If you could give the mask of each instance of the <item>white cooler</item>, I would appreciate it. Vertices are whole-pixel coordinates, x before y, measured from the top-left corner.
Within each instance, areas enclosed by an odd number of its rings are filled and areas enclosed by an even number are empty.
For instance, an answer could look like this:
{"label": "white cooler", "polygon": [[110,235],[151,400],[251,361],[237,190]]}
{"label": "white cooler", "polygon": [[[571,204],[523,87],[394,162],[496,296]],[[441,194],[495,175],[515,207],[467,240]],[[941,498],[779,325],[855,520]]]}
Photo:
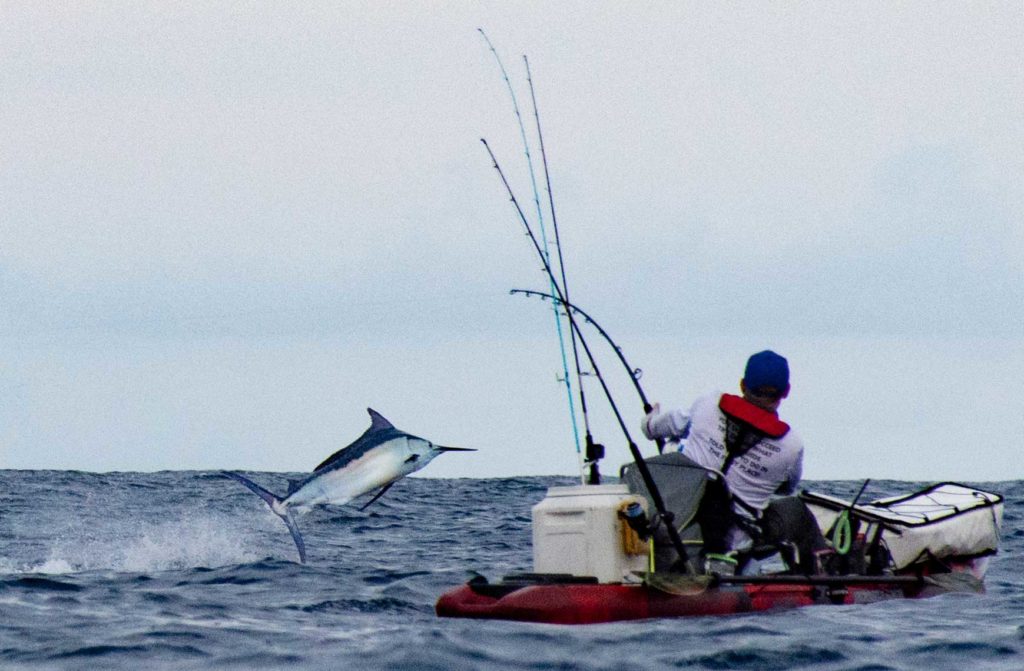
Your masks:
{"label": "white cooler", "polygon": [[645,498],[629,493],[627,485],[609,484],[549,488],[546,498],[532,508],[533,548],[534,573],[554,573],[596,577],[600,583],[637,582],[634,571],[644,572],[648,565],[647,544],[641,542],[619,513],[632,503],[638,503],[647,511]]}

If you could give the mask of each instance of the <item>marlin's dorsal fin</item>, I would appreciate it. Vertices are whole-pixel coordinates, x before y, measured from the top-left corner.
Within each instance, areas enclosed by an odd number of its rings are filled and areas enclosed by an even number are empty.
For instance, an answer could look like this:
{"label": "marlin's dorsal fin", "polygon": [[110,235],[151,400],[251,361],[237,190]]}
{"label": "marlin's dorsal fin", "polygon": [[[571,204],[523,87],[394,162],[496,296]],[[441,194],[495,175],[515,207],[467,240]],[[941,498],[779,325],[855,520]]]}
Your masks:
{"label": "marlin's dorsal fin", "polygon": [[395,427],[385,418],[376,411],[371,408],[366,408],[371,418],[371,425],[367,433],[390,429],[395,429]]}

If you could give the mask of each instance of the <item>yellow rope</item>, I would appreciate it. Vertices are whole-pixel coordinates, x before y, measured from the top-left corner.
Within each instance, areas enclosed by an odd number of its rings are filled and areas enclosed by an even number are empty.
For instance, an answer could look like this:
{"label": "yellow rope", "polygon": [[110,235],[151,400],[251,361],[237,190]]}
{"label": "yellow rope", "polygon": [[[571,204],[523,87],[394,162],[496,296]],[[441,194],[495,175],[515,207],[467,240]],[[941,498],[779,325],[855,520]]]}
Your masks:
{"label": "yellow rope", "polygon": [[619,510],[618,522],[620,530],[621,543],[624,553],[628,555],[645,555],[653,551],[648,548],[652,546],[648,543],[643,541],[636,532],[629,525],[623,518],[626,510],[630,505],[636,502],[636,499],[623,501],[620,505]]}

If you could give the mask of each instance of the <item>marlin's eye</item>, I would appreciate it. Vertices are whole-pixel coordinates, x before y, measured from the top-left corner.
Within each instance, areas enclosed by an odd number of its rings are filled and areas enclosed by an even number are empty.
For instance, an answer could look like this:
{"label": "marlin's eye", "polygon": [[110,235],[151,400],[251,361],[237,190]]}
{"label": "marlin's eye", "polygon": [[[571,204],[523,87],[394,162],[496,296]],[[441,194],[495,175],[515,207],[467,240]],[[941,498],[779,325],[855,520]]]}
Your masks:
{"label": "marlin's eye", "polygon": [[412,456],[408,457],[405,461],[405,463],[409,463],[417,461],[419,459],[419,455],[417,454],[413,454]]}

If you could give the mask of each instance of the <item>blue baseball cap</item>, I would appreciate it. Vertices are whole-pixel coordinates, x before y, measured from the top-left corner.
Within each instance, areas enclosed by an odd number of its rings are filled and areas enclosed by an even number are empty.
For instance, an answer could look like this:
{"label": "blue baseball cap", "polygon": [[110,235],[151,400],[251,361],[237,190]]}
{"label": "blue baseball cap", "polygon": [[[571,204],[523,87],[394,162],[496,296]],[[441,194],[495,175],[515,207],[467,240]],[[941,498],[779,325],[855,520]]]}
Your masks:
{"label": "blue baseball cap", "polygon": [[785,392],[789,387],[789,370],[787,360],[773,351],[765,350],[752,355],[748,360],[744,374],[744,383],[749,390],[756,391],[765,388],[773,388],[780,392]]}

